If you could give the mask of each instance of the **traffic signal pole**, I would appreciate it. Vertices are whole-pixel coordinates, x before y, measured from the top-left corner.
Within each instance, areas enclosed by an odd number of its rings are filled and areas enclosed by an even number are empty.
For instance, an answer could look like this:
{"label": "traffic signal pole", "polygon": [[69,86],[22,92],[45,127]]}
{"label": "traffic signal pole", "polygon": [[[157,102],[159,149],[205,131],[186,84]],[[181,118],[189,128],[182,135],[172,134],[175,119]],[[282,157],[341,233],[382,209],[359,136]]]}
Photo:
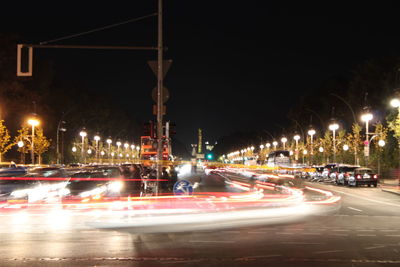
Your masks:
{"label": "traffic signal pole", "polygon": [[157,70],[158,68],[157,77],[157,145],[157,174],[156,191],[156,195],[158,195],[159,184],[159,180],[161,177],[162,167],[163,137],[163,46],[162,23],[162,0],[158,0],[158,42],[157,46],[158,56],[158,63]]}

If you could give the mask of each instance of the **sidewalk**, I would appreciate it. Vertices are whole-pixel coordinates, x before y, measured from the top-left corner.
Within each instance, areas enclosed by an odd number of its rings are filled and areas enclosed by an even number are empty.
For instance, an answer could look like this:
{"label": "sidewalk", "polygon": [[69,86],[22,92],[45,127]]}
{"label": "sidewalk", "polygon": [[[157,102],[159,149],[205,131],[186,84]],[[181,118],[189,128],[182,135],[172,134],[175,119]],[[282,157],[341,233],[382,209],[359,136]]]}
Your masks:
{"label": "sidewalk", "polygon": [[399,180],[397,179],[381,179],[380,182],[380,187],[382,191],[396,194],[400,195],[400,189]]}

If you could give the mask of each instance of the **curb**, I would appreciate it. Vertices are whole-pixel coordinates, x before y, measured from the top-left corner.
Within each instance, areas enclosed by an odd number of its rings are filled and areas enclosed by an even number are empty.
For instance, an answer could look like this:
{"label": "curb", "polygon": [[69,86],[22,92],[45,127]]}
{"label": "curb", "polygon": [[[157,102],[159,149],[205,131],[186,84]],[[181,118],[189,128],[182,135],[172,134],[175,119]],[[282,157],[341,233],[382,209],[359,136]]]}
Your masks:
{"label": "curb", "polygon": [[400,190],[396,190],[386,189],[382,189],[381,187],[381,191],[390,193],[398,195],[400,195]]}

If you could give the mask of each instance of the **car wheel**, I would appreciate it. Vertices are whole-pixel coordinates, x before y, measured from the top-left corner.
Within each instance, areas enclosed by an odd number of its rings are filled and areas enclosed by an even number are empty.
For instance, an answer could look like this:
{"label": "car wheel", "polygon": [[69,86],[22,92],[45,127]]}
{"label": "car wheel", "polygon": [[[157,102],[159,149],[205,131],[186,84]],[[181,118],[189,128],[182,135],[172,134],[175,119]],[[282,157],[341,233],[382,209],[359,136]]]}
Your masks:
{"label": "car wheel", "polygon": [[377,183],[374,183],[373,186],[376,187],[377,187]]}

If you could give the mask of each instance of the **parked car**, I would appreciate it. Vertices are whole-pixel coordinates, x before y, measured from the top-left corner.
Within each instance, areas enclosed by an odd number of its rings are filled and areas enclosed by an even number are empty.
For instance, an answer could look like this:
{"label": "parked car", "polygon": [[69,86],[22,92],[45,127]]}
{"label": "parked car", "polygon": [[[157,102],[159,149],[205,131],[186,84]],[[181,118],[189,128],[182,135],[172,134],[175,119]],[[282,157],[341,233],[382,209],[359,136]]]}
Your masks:
{"label": "parked car", "polygon": [[355,169],[353,173],[347,177],[347,182],[349,186],[356,186],[356,187],[360,185],[368,185],[369,187],[372,185],[377,188],[378,178],[378,174],[374,173],[372,169],[363,167],[360,167]]}
{"label": "parked car", "polygon": [[331,163],[333,164],[328,164],[324,166],[322,173],[321,172],[322,179],[325,179],[330,180],[330,176],[332,168],[333,168],[338,164]]}
{"label": "parked car", "polygon": [[331,179],[338,185],[347,185],[347,178],[353,173],[355,169],[360,167],[361,166],[357,166],[340,164],[331,169],[330,176]]}

